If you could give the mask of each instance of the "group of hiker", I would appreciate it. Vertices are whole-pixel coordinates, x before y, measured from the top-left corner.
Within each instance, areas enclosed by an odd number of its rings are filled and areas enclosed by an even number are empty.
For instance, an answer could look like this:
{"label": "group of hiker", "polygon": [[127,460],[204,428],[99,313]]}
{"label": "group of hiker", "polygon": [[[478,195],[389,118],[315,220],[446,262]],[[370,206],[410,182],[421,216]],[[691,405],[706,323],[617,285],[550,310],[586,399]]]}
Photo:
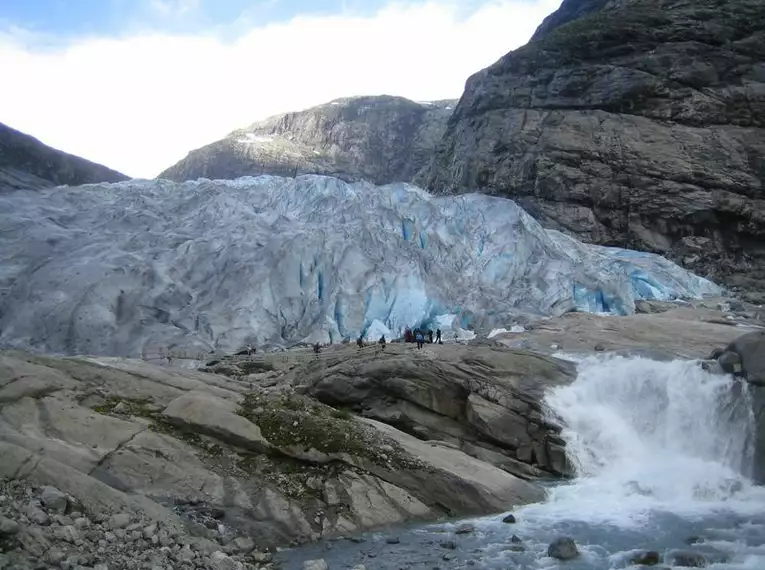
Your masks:
{"label": "group of hiker", "polygon": [[[422,349],[426,342],[431,344],[435,343],[443,345],[441,329],[437,329],[435,332],[431,329],[426,331],[418,328],[413,330],[407,326],[404,333],[404,343],[416,343],[418,349]],[[383,351],[387,344],[386,335],[382,335],[377,342]],[[364,336],[363,333],[358,337],[356,342],[359,349],[365,346]],[[315,354],[320,354],[322,346],[318,341],[312,347]]]}
{"label": "group of hiker", "polygon": [[[434,344],[434,332],[431,328],[427,332],[421,329],[417,329],[413,330],[407,327],[404,333],[404,342],[411,343],[416,341],[418,349],[421,349],[425,343],[426,336],[430,344]],[[443,344],[442,339],[442,333],[440,329],[435,330],[435,342],[438,344]]]}

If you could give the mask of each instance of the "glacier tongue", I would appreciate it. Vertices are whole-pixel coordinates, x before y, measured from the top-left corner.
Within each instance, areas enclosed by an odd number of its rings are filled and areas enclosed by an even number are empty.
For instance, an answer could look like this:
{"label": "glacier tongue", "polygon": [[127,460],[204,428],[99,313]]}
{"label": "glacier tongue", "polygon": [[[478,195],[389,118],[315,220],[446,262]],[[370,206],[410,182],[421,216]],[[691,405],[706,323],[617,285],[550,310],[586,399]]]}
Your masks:
{"label": "glacier tongue", "polygon": [[0,194],[0,344],[59,353],[134,355],[164,347],[236,349],[246,342],[280,346],[299,341],[337,342],[363,334],[399,333],[407,326],[442,326],[446,339],[467,334],[466,327],[510,327],[518,316],[557,315],[572,309],[620,314],[633,312],[635,299],[669,299],[721,293],[717,286],[656,255],[585,245],[559,232],[545,230],[512,201],[476,194],[437,198],[414,186],[399,184],[377,187],[364,183],[349,184],[329,177],[305,176],[296,179],[264,176],[227,181],[134,181]]}

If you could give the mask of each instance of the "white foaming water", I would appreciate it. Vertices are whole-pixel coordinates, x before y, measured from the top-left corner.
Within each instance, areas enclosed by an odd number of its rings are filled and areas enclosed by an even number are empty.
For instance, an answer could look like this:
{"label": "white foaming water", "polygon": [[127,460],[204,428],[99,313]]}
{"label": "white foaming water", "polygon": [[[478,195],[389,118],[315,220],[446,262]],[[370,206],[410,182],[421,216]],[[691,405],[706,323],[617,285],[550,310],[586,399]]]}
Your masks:
{"label": "white foaming water", "polygon": [[710,374],[693,361],[660,362],[641,358],[599,356],[580,359],[577,381],[548,393],[547,404],[564,425],[562,434],[577,475],[573,482],[553,488],[546,502],[517,510],[525,520],[524,531],[537,536],[552,529],[589,529],[583,534],[596,545],[608,535],[612,547],[583,546],[584,557],[597,566],[605,562],[623,568],[629,550],[627,541],[646,536],[663,537],[652,544],[650,539],[638,546],[659,549],[682,548],[690,530],[707,534],[707,545],[724,554],[725,563],[716,563],[715,568],[765,568],[765,553],[762,520],[753,521],[755,540],[748,546],[742,542],[742,521],[761,519],[765,509],[765,492],[750,483],[754,422],[745,384],[726,376]]}
{"label": "white foaming water", "polygon": [[707,373],[695,362],[683,361],[661,362],[640,358],[608,357],[587,359],[579,363],[579,374],[575,383],[552,392],[547,399],[548,405],[563,421],[569,456],[574,464],[578,478],[573,484],[556,489],[552,494],[550,506],[623,524],[638,522],[656,508],[677,512],[706,512],[745,495],[751,488],[747,476],[750,472],[753,420],[744,385],[728,377]]}

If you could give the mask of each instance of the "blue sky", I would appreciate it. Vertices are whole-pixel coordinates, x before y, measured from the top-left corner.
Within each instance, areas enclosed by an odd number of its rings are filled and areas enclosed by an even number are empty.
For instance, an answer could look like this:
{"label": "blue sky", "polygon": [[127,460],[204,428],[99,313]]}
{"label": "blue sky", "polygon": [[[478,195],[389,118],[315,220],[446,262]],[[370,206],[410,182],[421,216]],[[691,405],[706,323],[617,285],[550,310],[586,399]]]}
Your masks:
{"label": "blue sky", "polygon": [[[227,36],[235,36],[247,27],[288,20],[297,16],[342,14],[363,15],[373,14],[390,3],[382,0],[151,0],[4,0],[0,5],[0,21],[43,35],[58,38],[70,38],[88,35],[121,35],[137,30],[157,30],[190,33],[213,29]],[[455,3],[466,13],[478,8],[484,3],[479,0],[461,0]]]}
{"label": "blue sky", "polygon": [[391,94],[419,101],[461,97],[466,78],[526,42],[543,18],[560,6],[560,0],[123,0],[0,0],[0,65],[4,78],[12,78],[13,89],[0,89],[0,120],[53,146],[138,177],[152,177],[185,156],[191,150],[217,140],[233,130],[274,114],[302,109],[345,96]]}

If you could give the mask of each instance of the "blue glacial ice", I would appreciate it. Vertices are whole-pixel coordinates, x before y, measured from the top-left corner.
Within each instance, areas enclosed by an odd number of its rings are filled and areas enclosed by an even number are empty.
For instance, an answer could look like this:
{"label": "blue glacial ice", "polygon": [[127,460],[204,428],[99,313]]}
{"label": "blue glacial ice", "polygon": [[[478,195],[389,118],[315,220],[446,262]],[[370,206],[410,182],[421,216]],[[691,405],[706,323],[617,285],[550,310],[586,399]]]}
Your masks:
{"label": "blue glacial ice", "polygon": [[689,298],[721,293],[717,286],[656,255],[583,244],[559,232],[544,229],[511,200],[475,194],[439,198],[406,183],[378,187],[365,183],[348,184],[329,177],[305,176],[296,179],[264,176],[227,181],[137,181],[8,193],[0,196],[0,344],[59,353],[136,355],[162,347],[232,350],[247,342],[280,347],[299,342],[339,342],[363,334],[375,341],[382,334],[395,338],[408,326],[441,326],[447,339],[470,328],[485,330],[512,325],[520,317],[555,316],[574,309],[622,315],[633,312],[635,300]]}

